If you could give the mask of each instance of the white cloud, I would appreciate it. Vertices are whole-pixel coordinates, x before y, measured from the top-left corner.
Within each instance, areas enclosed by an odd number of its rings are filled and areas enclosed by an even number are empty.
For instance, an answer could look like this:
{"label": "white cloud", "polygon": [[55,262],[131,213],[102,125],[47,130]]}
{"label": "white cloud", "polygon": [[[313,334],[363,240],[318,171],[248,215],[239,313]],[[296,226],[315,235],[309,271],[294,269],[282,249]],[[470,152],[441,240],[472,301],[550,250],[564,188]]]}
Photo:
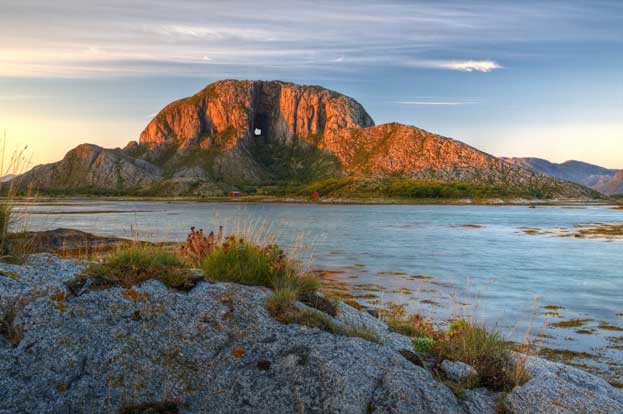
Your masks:
{"label": "white cloud", "polygon": [[475,71],[480,72],[490,72],[494,70],[503,68],[503,66],[496,62],[491,60],[452,60],[450,61],[443,61],[431,62],[432,66],[433,67],[454,70],[466,72],[471,72]]}

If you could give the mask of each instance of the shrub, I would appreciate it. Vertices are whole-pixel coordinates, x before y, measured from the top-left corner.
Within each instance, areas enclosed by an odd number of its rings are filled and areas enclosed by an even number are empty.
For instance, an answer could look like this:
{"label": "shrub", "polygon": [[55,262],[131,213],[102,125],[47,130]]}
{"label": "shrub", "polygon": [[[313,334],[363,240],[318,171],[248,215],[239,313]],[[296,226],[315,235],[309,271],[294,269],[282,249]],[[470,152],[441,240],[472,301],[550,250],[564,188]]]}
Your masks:
{"label": "shrub", "polygon": [[205,237],[203,229],[196,230],[196,227],[191,227],[191,231],[187,236],[185,243],[181,246],[180,251],[182,255],[186,256],[192,260],[197,262],[206,257],[222,244],[223,238],[223,229],[220,225],[217,235],[211,232]]}
{"label": "shrub", "polygon": [[84,271],[68,284],[74,291],[80,290],[89,279],[96,279],[98,287],[122,286],[126,289],[150,279],[157,279],[167,286],[175,289],[186,290],[192,288],[201,277],[193,276],[184,260],[174,252],[167,251],[160,247],[143,244],[135,244],[130,246],[118,248],[100,262],[90,264]]}

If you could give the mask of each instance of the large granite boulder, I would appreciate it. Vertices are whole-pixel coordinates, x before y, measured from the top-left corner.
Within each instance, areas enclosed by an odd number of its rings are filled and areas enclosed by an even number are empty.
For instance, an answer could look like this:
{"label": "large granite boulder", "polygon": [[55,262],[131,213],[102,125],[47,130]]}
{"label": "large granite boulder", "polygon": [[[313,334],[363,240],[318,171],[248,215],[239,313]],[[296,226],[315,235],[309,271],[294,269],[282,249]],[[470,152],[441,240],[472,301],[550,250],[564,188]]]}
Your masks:
{"label": "large granite boulder", "polygon": [[115,288],[91,291],[75,296],[63,284],[84,268],[83,264],[49,255],[34,255],[26,265],[0,264],[0,413],[144,413],[148,412],[187,413],[456,413],[460,414],[493,413],[501,403],[508,413],[623,413],[623,393],[596,377],[576,369],[535,358],[526,359],[532,379],[505,396],[483,389],[467,390],[460,400],[414,358],[409,339],[390,332],[382,321],[340,303],[334,323],[362,326],[374,331],[381,340],[380,344],[353,337],[337,336],[317,329],[281,324],[270,317],[265,308],[268,289],[231,284],[201,282],[189,292],[174,291],[154,279],[132,289]]}

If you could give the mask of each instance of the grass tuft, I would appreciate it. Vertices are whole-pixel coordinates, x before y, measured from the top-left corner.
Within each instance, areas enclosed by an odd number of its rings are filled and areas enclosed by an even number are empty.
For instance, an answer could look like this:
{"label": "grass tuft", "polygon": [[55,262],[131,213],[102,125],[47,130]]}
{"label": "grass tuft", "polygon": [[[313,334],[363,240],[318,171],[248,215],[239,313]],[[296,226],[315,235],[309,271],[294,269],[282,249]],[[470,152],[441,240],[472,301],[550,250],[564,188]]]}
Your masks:
{"label": "grass tuft", "polygon": [[478,373],[478,384],[499,390],[508,390],[529,380],[522,360],[512,358],[511,347],[497,331],[489,331],[483,326],[464,320],[458,320],[451,323],[446,334],[442,338],[435,341],[434,349],[440,360],[448,359],[454,361],[461,361],[474,367]]}
{"label": "grass tuft", "polygon": [[[373,343],[381,344],[382,340],[377,333],[365,326],[345,325],[338,324],[333,321],[331,317],[321,312],[313,310],[303,310],[299,309],[294,306],[287,305],[278,309],[278,313],[272,314],[274,318],[280,322],[287,324],[298,324],[313,328],[319,329],[334,335],[360,338]],[[268,301],[268,307],[269,313],[274,307],[270,305],[276,300],[272,298],[272,294]]]}
{"label": "grass tuft", "polygon": [[320,287],[320,279],[315,275],[302,272],[295,262],[286,257],[285,253],[275,244],[259,245],[241,237],[229,236],[224,238],[219,237],[199,261],[199,266],[210,280],[268,287],[276,291],[288,291],[295,292],[297,298],[316,293]]}
{"label": "grass tuft", "polygon": [[127,289],[133,286],[138,285],[147,280],[154,279],[159,280],[168,287],[185,291],[190,289],[202,278],[192,274],[187,263],[180,256],[173,252],[167,251],[160,247],[138,243],[127,247],[121,247],[115,250],[109,255],[104,257],[101,262],[92,263],[72,281],[68,282],[69,287],[76,293],[91,279],[98,287],[120,286]]}

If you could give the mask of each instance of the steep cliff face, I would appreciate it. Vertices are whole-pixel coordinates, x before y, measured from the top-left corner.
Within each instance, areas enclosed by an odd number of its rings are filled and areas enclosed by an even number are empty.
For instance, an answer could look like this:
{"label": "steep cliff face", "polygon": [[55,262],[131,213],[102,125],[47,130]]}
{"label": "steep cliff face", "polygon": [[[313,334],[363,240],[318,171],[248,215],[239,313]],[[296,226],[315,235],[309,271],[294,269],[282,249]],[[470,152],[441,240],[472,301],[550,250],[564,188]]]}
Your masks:
{"label": "steep cliff face", "polygon": [[247,146],[254,140],[289,143],[296,138],[312,142],[323,136],[331,136],[341,129],[374,125],[373,121],[360,104],[351,98],[317,86],[304,86],[276,81],[245,81],[227,80],[211,84],[195,95],[169,104],[152,120],[141,134],[139,143],[151,149],[166,144],[174,144],[183,149],[198,145],[201,149],[214,148],[222,150],[230,150],[240,145]]}
{"label": "steep cliff face", "polygon": [[140,189],[150,186],[161,180],[160,169],[145,161],[131,157],[119,150],[106,149],[90,144],[82,144],[68,152],[62,160],[56,163],[37,166],[28,172],[17,178],[16,183],[19,187],[31,186],[35,189],[55,190],[62,191],[66,190],[75,191],[87,190],[102,191],[108,190],[123,191],[128,191]]}
{"label": "steep cliff face", "polygon": [[432,134],[418,128],[394,123],[376,126],[363,107],[354,99],[320,87],[299,85],[277,81],[243,81],[227,80],[211,84],[193,96],[170,103],[150,122],[140,136],[139,142],[132,142],[123,150],[107,150],[86,144],[73,150],[60,162],[36,168],[20,178],[19,182],[43,189],[80,191],[84,189],[130,192],[138,190],[152,194],[176,194],[217,195],[231,190],[296,184],[300,185],[335,177],[350,176],[369,179],[396,176],[415,179],[469,182],[520,187],[531,190],[514,194],[545,194],[551,196],[594,196],[589,189],[544,176],[510,164],[455,140]]}

